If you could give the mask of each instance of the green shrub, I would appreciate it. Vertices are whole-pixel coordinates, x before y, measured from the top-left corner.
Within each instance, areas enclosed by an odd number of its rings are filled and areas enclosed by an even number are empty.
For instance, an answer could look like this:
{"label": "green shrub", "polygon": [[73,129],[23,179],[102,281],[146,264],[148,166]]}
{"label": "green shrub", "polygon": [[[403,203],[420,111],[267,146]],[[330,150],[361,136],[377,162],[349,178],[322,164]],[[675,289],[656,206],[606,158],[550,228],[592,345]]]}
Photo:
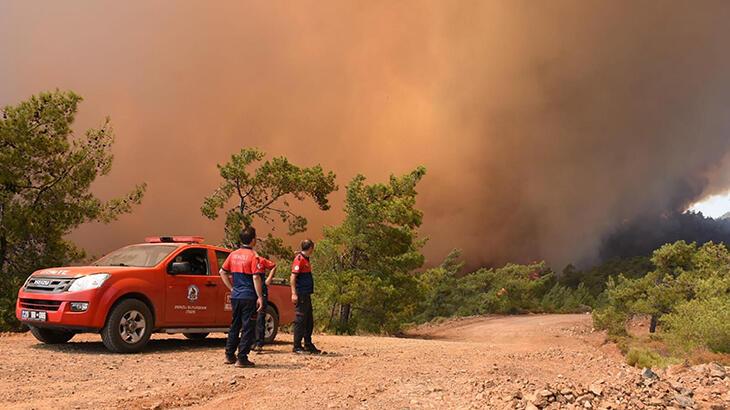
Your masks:
{"label": "green shrub", "polygon": [[656,352],[649,349],[643,348],[631,347],[626,356],[626,360],[629,365],[641,368],[663,368],[673,364],[678,363],[676,359],[669,357],[665,357]]}
{"label": "green shrub", "polygon": [[[654,252],[651,259],[654,269],[641,278],[630,278],[623,275],[608,278],[604,294],[599,298],[601,307],[593,312],[594,326],[600,329],[606,329],[613,340],[627,335],[625,327],[627,320],[639,314],[650,315],[659,321],[657,332],[649,337],[650,341],[668,345],[676,353],[682,352],[686,358],[690,352],[703,351],[718,353],[730,353],[730,253],[725,245],[709,242],[699,247],[695,244],[679,241],[672,244],[666,244]],[[646,366],[667,359],[645,349],[629,350],[627,359],[632,364]],[[630,345],[635,339],[627,338]]]}
{"label": "green shrub", "polygon": [[686,351],[706,347],[712,351],[720,353],[730,353],[730,296],[701,299],[696,299],[677,306],[674,312],[664,316],[660,322],[665,326],[664,330],[666,339],[673,346]]}
{"label": "green shrub", "polygon": [[606,330],[610,336],[625,336],[627,333],[626,328],[626,324],[628,317],[626,313],[620,311],[613,306],[609,305],[601,309],[594,310],[592,314],[593,322],[595,328],[601,330]]}
{"label": "green shrub", "polygon": [[548,312],[569,313],[590,311],[595,304],[595,299],[581,282],[575,289],[557,283],[542,297],[541,306],[543,311]]}
{"label": "green shrub", "polygon": [[586,287],[591,294],[595,297],[602,293],[606,287],[606,283],[609,277],[615,277],[621,274],[629,278],[638,278],[642,277],[654,267],[648,257],[644,256],[631,257],[633,258],[619,259],[619,258],[608,260],[598,265],[586,270],[578,270],[573,265],[569,265],[563,270],[559,280],[560,284],[575,289],[581,284]]}
{"label": "green shrub", "polygon": [[12,276],[8,275],[0,280],[0,331],[19,331],[24,328],[15,316],[15,307],[19,288],[23,285],[24,280],[16,276]]}
{"label": "green shrub", "polygon": [[[528,265],[508,264],[500,268],[491,269],[483,268],[459,277],[458,272],[463,264],[457,262],[459,254],[452,252],[441,266],[424,271],[417,276],[421,298],[415,322],[426,322],[436,317],[468,316],[495,313],[504,313],[509,314],[539,311],[545,311],[542,301],[547,290],[555,287],[554,274],[541,263],[535,263]],[[585,297],[588,293],[582,288],[577,292],[561,288],[555,290],[553,296],[544,306],[558,306],[566,311],[578,311],[582,304],[590,302],[590,298]],[[549,307],[550,311],[557,311],[558,308]]]}
{"label": "green shrub", "polygon": [[540,302],[543,295],[554,284],[554,274],[547,269],[543,263],[535,263],[528,265],[508,264],[503,267],[495,269],[481,269],[465,276],[458,281],[458,290],[457,294],[463,296],[457,315],[467,315],[491,313],[506,313],[510,314],[541,310]]}
{"label": "green shrub", "polygon": [[426,270],[418,275],[418,286],[420,295],[420,299],[418,309],[418,313],[415,318],[415,322],[426,322],[439,317],[449,317],[455,315],[463,303],[464,297],[457,285],[458,280],[456,275],[463,265],[458,259],[460,258],[460,251],[454,249],[446,258],[440,266]]}

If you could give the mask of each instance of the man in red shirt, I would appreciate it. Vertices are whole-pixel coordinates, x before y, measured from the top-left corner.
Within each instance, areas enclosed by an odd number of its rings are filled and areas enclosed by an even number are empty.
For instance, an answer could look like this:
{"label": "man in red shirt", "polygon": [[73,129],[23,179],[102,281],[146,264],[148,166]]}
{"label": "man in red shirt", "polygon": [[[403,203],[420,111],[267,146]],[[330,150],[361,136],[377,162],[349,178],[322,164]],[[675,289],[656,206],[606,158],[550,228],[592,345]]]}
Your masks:
{"label": "man in red shirt", "polygon": [[[301,250],[296,256],[292,265],[292,272],[290,280],[292,295],[292,301],[295,305],[296,315],[294,325],[294,342],[293,353],[307,353],[318,354],[322,352],[312,343],[313,321],[313,312],[312,308],[311,295],[314,291],[314,285],[310,261],[310,257],[314,250],[314,242],[308,239],[301,242]],[[304,346],[302,346],[302,338],[304,341]]]}
{"label": "man in red shirt", "polygon": [[[226,358],[224,363],[231,364],[235,362],[236,367],[253,367],[254,363],[248,360],[248,355],[254,340],[255,325],[251,322],[251,318],[255,312],[261,312],[263,307],[261,278],[257,273],[257,255],[253,249],[256,242],[256,230],[252,227],[247,227],[241,231],[239,236],[241,241],[241,248],[231,253],[224,262],[219,272],[223,282],[231,292],[232,316],[232,321],[229,331],[225,351]],[[238,360],[236,361],[236,348],[238,348]],[[229,278],[229,273],[233,279],[232,284]]]}

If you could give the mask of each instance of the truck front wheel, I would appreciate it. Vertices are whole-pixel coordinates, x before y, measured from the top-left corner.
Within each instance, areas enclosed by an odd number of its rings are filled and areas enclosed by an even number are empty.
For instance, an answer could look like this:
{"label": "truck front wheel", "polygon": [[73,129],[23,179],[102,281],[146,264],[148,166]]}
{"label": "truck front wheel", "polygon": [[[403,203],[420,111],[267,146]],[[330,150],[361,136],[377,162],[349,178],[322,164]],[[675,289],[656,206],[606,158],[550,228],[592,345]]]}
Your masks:
{"label": "truck front wheel", "polygon": [[44,343],[49,344],[60,344],[68,342],[74,335],[74,333],[69,331],[49,329],[45,328],[39,328],[34,326],[30,326],[30,330],[34,337],[38,340]]}
{"label": "truck front wheel", "polygon": [[101,333],[103,343],[108,350],[118,353],[132,353],[141,351],[147,343],[151,335],[153,328],[153,320],[151,312],[145,303],[137,299],[125,299],[119,303],[113,308]]}

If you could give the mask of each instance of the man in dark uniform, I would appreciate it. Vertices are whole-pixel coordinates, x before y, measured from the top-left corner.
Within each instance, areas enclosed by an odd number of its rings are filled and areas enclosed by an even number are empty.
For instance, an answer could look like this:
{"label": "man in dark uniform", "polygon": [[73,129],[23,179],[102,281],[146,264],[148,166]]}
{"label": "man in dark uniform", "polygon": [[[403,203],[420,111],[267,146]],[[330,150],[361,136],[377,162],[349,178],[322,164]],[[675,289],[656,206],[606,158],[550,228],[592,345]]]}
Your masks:
{"label": "man in dark uniform", "polygon": [[[314,250],[314,242],[310,240],[306,240],[301,243],[301,250],[296,256],[292,265],[292,273],[290,278],[292,295],[292,301],[295,305],[296,315],[294,325],[294,342],[293,353],[307,353],[318,354],[322,352],[312,343],[313,321],[313,314],[311,296],[314,290],[314,285],[310,261],[310,257]],[[302,346],[302,340],[304,340],[304,346]]]}
{"label": "man in dark uniform", "polygon": [[[257,261],[256,272],[260,277],[262,281],[262,292],[263,306],[260,312],[258,313],[256,323],[256,338],[254,350],[258,353],[262,353],[265,342],[265,329],[266,315],[268,303],[268,287],[271,283],[276,271],[276,263],[273,262],[261,256],[257,256]],[[269,274],[267,278],[265,275],[267,270],[269,270]]]}
{"label": "man in dark uniform", "polygon": [[[260,312],[263,306],[262,293],[262,285],[260,276],[256,275],[257,267],[257,256],[253,248],[256,242],[256,230],[252,227],[247,227],[241,231],[239,236],[242,244],[241,248],[231,253],[224,262],[219,272],[223,282],[231,292],[232,316],[232,322],[229,331],[225,351],[226,358],[224,363],[231,364],[235,363],[236,367],[253,367],[254,363],[248,360],[248,354],[254,341],[255,323],[250,319],[256,311]],[[233,284],[229,279],[229,273],[233,278]],[[238,348],[238,357],[236,362],[236,348]]]}

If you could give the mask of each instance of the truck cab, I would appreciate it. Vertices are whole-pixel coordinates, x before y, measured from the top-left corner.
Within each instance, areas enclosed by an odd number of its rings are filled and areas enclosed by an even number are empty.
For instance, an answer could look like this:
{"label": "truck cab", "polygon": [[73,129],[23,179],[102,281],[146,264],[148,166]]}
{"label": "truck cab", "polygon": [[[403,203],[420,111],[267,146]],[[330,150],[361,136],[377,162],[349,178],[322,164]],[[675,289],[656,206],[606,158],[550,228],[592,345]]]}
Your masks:
{"label": "truck cab", "polygon": [[[231,319],[230,291],[224,286],[218,271],[231,250],[203,243],[203,238],[191,236],[179,237],[150,237],[143,243],[126,246],[110,253],[88,266],[67,267],[43,269],[33,273],[19,291],[16,307],[16,317],[28,326],[35,337],[45,343],[66,343],[77,333],[86,332],[100,333],[105,346],[113,352],[128,353],[142,350],[153,333],[181,333],[190,339],[201,339],[214,332],[228,332]],[[269,287],[266,315],[265,338],[268,342],[273,341],[280,325],[292,323],[294,316],[289,287],[279,281]]]}

